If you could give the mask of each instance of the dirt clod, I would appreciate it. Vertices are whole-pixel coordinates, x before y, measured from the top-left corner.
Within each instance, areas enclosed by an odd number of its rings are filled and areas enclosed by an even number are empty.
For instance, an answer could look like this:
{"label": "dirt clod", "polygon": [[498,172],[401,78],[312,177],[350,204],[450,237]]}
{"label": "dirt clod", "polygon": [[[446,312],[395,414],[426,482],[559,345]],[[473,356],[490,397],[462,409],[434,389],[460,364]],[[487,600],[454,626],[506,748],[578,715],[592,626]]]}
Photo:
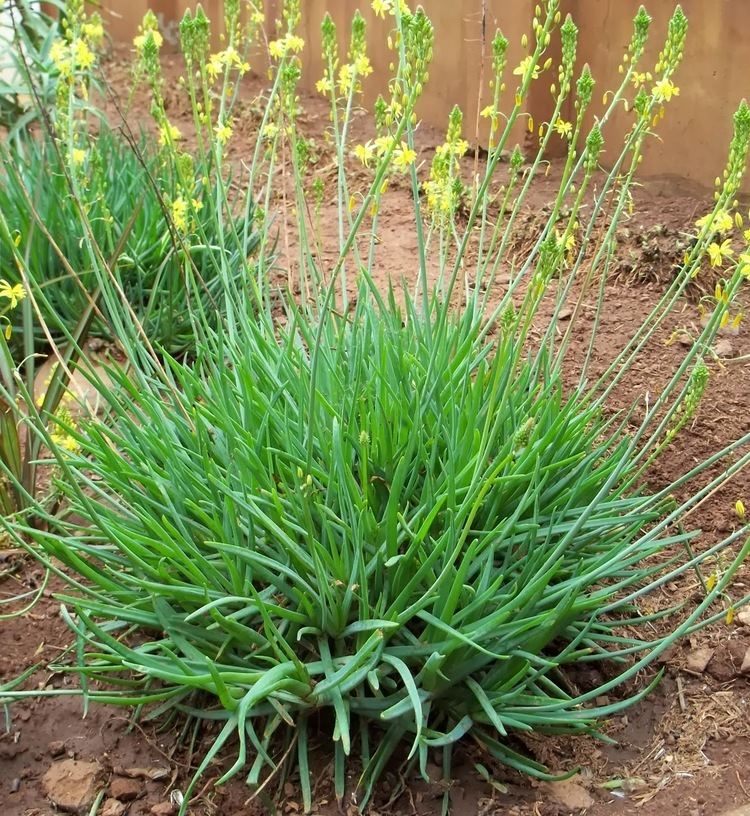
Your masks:
{"label": "dirt clod", "polygon": [[130,802],[137,798],[142,794],[143,790],[141,783],[134,779],[122,777],[116,777],[110,782],[109,791],[111,797],[122,802]]}
{"label": "dirt clod", "polygon": [[45,794],[56,806],[60,811],[77,814],[84,812],[92,803],[96,795],[97,781],[100,771],[100,765],[95,762],[87,762],[67,759],[51,765],[42,779],[42,784]]}
{"label": "dirt clod", "polygon": [[750,675],[750,646],[746,652],[741,666],[740,673],[743,675]]}
{"label": "dirt clod", "polygon": [[584,787],[573,779],[557,782],[543,783],[540,787],[545,802],[557,804],[572,810],[581,810],[591,807],[594,803],[592,796]]}

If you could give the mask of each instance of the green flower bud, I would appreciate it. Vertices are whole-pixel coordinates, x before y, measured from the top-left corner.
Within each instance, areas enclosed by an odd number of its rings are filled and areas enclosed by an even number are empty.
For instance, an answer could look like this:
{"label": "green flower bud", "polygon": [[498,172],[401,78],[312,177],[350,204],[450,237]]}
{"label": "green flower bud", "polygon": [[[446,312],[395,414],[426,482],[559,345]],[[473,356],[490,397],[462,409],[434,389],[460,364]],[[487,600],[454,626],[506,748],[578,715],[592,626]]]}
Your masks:
{"label": "green flower bud", "polygon": [[590,103],[595,83],[588,64],[585,64],[577,83],[577,95],[581,113]]}
{"label": "green flower bud", "polygon": [[601,152],[603,147],[604,141],[600,126],[596,123],[592,128],[586,140],[586,169],[592,171],[595,169]]}

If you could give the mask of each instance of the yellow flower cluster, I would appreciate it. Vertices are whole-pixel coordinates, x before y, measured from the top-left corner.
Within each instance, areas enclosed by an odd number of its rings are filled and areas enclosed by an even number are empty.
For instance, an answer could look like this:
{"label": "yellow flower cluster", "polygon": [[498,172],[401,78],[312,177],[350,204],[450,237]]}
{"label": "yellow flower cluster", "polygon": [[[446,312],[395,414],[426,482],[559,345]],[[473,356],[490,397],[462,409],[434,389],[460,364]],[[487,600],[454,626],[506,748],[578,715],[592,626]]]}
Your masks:
{"label": "yellow flower cluster", "polygon": [[69,409],[65,405],[60,405],[55,415],[55,419],[58,423],[50,433],[50,437],[54,446],[64,452],[73,453],[79,451],[80,445],[77,439],[70,432],[77,430],[77,425],[73,418]]}
{"label": "yellow flower cluster", "polygon": [[[385,19],[386,14],[390,14],[391,16],[395,16],[396,10],[396,4],[395,0],[373,0],[371,5],[375,14],[382,19]],[[402,15],[403,14],[409,13],[410,10],[406,0],[399,0],[399,9]]]}
{"label": "yellow flower cluster", "polygon": [[62,76],[69,77],[78,70],[83,71],[89,70],[95,64],[96,56],[85,39],[77,38],[69,42],[63,39],[58,39],[54,41],[50,49],[50,57],[53,63]]}
{"label": "yellow flower cluster", "polygon": [[272,58],[279,60],[289,54],[298,54],[304,49],[305,43],[303,38],[290,32],[283,37],[269,43],[269,53]]}
{"label": "yellow flower cluster", "polygon": [[416,152],[403,141],[397,146],[392,136],[382,136],[359,145],[354,148],[354,154],[362,163],[366,167],[370,167],[374,159],[381,159],[392,150],[392,165],[403,172],[416,162]]}
{"label": "yellow flower cluster", "polygon": [[242,60],[237,50],[230,44],[227,48],[210,56],[206,69],[209,77],[214,80],[227,69],[235,68],[241,77],[250,70],[250,64]]}
{"label": "yellow flower cluster", "polygon": [[372,74],[373,70],[369,58],[365,55],[361,55],[352,63],[348,63],[341,66],[339,73],[338,85],[341,93],[347,97],[352,89],[360,93],[362,89],[359,80]]}
{"label": "yellow flower cluster", "polygon": [[430,178],[423,185],[427,201],[427,207],[436,218],[443,220],[450,218],[460,204],[464,193],[464,186],[460,178],[459,167],[460,160],[468,151],[469,143],[461,137],[463,118],[460,108],[455,107],[450,115],[447,135],[445,143],[437,147],[430,171]]}
{"label": "yellow flower cluster", "polygon": [[182,234],[189,232],[190,226],[190,221],[189,217],[191,209],[193,213],[199,212],[203,208],[203,203],[198,199],[192,198],[189,202],[183,196],[179,196],[172,202],[171,209],[171,215],[175,228]]}
{"label": "yellow flower cluster", "polygon": [[700,231],[707,230],[712,234],[718,234],[720,239],[714,240],[708,245],[706,252],[710,266],[714,268],[723,268],[725,262],[731,262],[735,255],[731,234],[735,228],[742,231],[742,237],[746,245],[745,251],[740,253],[737,259],[737,263],[743,276],[750,280],[750,245],[750,227],[744,229],[744,220],[740,212],[733,214],[723,209],[705,215],[696,221],[696,226]]}
{"label": "yellow flower cluster", "polygon": [[166,121],[161,125],[159,132],[159,144],[162,146],[167,146],[184,138],[179,128]]}
{"label": "yellow flower cluster", "polygon": [[[744,315],[742,310],[733,316],[730,311],[730,305],[729,295],[718,281],[714,291],[714,297],[718,306],[725,306],[726,308],[722,316],[719,327],[723,329],[731,325],[732,330],[737,331],[744,320]],[[702,319],[706,318],[705,309],[702,305],[698,307]]]}
{"label": "yellow flower cluster", "polygon": [[133,43],[137,51],[141,52],[149,38],[153,41],[158,50],[163,44],[163,36],[156,28],[145,30],[133,39]]}

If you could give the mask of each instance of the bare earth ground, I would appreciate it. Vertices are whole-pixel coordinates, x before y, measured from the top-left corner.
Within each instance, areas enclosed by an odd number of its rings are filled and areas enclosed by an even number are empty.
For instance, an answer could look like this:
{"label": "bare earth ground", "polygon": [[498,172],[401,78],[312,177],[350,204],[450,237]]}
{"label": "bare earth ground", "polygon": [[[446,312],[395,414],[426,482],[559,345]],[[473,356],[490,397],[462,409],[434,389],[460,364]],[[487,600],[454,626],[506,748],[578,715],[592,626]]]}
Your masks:
{"label": "bare earth ground", "polygon": [[[648,700],[606,723],[605,732],[617,742],[612,747],[588,738],[537,738],[525,742],[527,750],[556,770],[582,769],[570,783],[536,784],[492,763],[469,741],[457,749],[451,798],[456,815],[560,816],[583,813],[593,816],[714,816],[750,802],[750,677],[741,673],[750,644],[750,617],[739,616],[732,624],[709,628],[664,656],[665,680]],[[169,813],[170,792],[183,788],[211,733],[197,732],[193,752],[188,738],[178,745],[179,723],[160,733],[155,724],[129,725],[122,710],[94,707],[83,720],[79,699],[63,697],[13,705],[8,732],[0,734],[0,816],[45,816],[54,812],[41,778],[50,767],[67,759],[100,763],[98,786],[118,785],[128,814]],[[630,260],[608,286],[607,303],[596,346],[595,364],[600,366],[622,346],[660,296],[676,256],[674,246],[710,204],[710,195],[701,200],[662,183],[650,183],[636,191],[637,214],[622,235],[621,256]],[[743,324],[738,333],[726,333],[711,364],[711,382],[696,419],[658,463],[651,487],[659,488],[719,448],[750,430],[750,331]],[[71,642],[51,593],[62,585],[58,581],[33,610],[21,618],[0,623],[0,685],[31,665],[41,664],[32,682],[46,688],[74,687],[76,681],[45,669]],[[660,331],[617,401],[643,403],[673,371],[700,321],[695,302],[686,302]],[[389,194],[381,221],[382,258],[377,280],[414,280],[416,242],[408,224],[412,213],[409,190],[396,186]],[[444,786],[438,781],[400,780],[393,773],[381,787],[372,814],[439,814]],[[702,532],[697,547],[707,546],[735,525],[734,502],[742,496],[750,507],[750,477],[743,472],[725,489],[712,496],[689,519]],[[270,812],[260,800],[247,803],[249,792],[239,781],[217,791],[209,784],[228,763],[220,761],[205,777],[206,785],[190,813],[236,816]],[[0,553],[0,592],[9,595],[38,585],[43,573],[11,553]],[[316,774],[316,809],[322,814],[355,812],[353,808],[338,809],[333,798],[330,760],[322,750]],[[304,128],[320,145],[320,173],[329,164],[322,136],[328,123],[324,107],[316,100],[305,100]],[[667,605],[684,600],[689,606],[702,596],[699,581],[692,575],[666,586],[654,605]],[[546,203],[556,189],[555,171],[534,186],[526,222],[533,233],[534,211]],[[272,781],[266,793],[280,796],[279,813],[296,813],[302,810],[296,785],[290,781],[279,792]],[[319,219],[323,236],[335,236],[333,193],[329,183]],[[441,134],[421,131],[421,160],[429,161]],[[126,80],[119,53],[106,68],[115,86],[122,90]],[[480,761],[496,775],[494,788],[480,778],[473,766]],[[744,568],[734,591],[738,597],[750,588],[750,568]],[[584,329],[574,335],[573,361],[583,351]],[[187,116],[176,101],[170,114],[177,125]],[[112,803],[98,811],[104,816],[118,816]],[[255,121],[250,110],[244,128],[251,135]],[[146,104],[136,103],[137,118],[146,118]],[[167,61],[167,77],[175,78],[179,69]],[[245,142],[238,138],[234,148],[241,159]],[[581,683],[602,681],[593,676],[579,678]],[[369,123],[363,118],[356,126],[366,132]]]}

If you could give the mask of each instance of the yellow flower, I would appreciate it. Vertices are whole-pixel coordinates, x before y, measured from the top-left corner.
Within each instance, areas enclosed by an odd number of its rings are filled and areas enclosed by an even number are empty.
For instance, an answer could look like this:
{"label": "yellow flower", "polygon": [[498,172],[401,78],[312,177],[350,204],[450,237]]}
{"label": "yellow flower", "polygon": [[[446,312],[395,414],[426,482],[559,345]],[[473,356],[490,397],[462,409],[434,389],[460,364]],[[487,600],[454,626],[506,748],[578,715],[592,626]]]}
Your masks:
{"label": "yellow flower", "polygon": [[316,82],[316,89],[322,94],[327,94],[331,92],[333,88],[333,84],[330,78],[325,76]]}
{"label": "yellow flower", "polygon": [[731,247],[731,239],[726,239],[720,244],[714,242],[708,247],[708,251],[711,267],[722,267],[724,259],[730,257],[735,253]]}
{"label": "yellow flower", "polygon": [[718,577],[716,573],[712,573],[706,581],[706,587],[709,592],[713,590],[718,582]]}
{"label": "yellow flower", "polygon": [[181,197],[179,197],[173,201],[171,209],[172,219],[176,228],[182,232],[186,232],[188,224],[187,219],[187,202]]}
{"label": "yellow flower", "polygon": [[102,40],[104,35],[103,27],[100,22],[96,21],[92,22],[83,23],[82,30],[85,36],[93,42],[98,42]]}
{"label": "yellow flower", "polygon": [[0,298],[4,298],[10,301],[10,308],[12,309],[16,307],[19,301],[23,299],[26,294],[22,284],[19,283],[12,286],[6,279],[0,279]]}
{"label": "yellow flower", "polygon": [[678,87],[674,85],[670,79],[664,78],[656,83],[652,90],[652,93],[656,101],[663,102],[668,102],[674,97],[679,96],[680,91]]}
{"label": "yellow flower", "polygon": [[304,48],[305,42],[303,38],[297,35],[287,34],[286,39],[287,46],[287,50],[292,52],[297,53],[301,52]]}
{"label": "yellow flower", "polygon": [[742,500],[738,499],[735,505],[735,510],[738,517],[740,521],[744,521],[746,517],[746,509]]}
{"label": "yellow flower", "polygon": [[743,276],[749,280],[750,280],[750,253],[744,253],[739,256],[740,270]]}
{"label": "yellow flower", "polygon": [[374,140],[374,146],[378,156],[384,156],[395,144],[395,140],[390,136],[381,136]]}
{"label": "yellow flower", "polygon": [[84,163],[87,155],[85,150],[80,148],[73,148],[71,152],[71,160],[74,165],[78,166]]}
{"label": "yellow flower", "polygon": [[493,105],[489,105],[480,111],[480,116],[484,118],[496,118],[496,114],[495,109]]}
{"label": "yellow flower", "polygon": [[561,137],[565,138],[569,138],[572,133],[572,123],[558,118],[554,125],[554,129]]}
{"label": "yellow flower", "polygon": [[265,126],[262,134],[264,138],[270,141],[274,139],[278,135],[279,129],[277,124],[273,122],[268,122]]}
{"label": "yellow flower", "polygon": [[[384,19],[386,14],[387,13],[393,16],[395,15],[395,4],[394,0],[372,0],[371,6],[375,14],[382,19]],[[405,0],[399,0],[400,13],[405,14],[409,12],[409,7]]]}
{"label": "yellow flower", "polygon": [[288,53],[298,53],[303,50],[305,43],[304,39],[291,33],[287,33],[284,38],[273,41],[269,44],[269,52],[271,56],[276,59],[281,59]]}
{"label": "yellow flower", "polygon": [[342,94],[346,95],[350,92],[354,78],[354,70],[352,64],[343,64],[339,71],[339,78],[338,82],[340,91]]}
{"label": "yellow flower", "polygon": [[192,206],[195,212],[199,212],[203,207],[203,203],[200,199],[192,198],[191,201]]}
{"label": "yellow flower", "polygon": [[76,439],[72,435],[61,430],[53,432],[49,435],[54,446],[66,452],[73,453],[77,452],[80,446]]}
{"label": "yellow flower", "polygon": [[725,618],[725,622],[727,626],[731,626],[734,621],[735,617],[735,610],[733,606],[730,606],[727,610]]}
{"label": "yellow flower", "polygon": [[50,58],[57,69],[64,76],[70,75],[71,65],[69,50],[67,45],[63,40],[59,39],[52,43],[50,50]]}
{"label": "yellow flower", "polygon": [[522,77],[522,81],[526,81],[529,74],[531,74],[531,79],[537,79],[539,75],[539,68],[538,64],[534,64],[532,68],[533,58],[530,56],[526,56],[521,62],[513,71],[513,75],[518,75]]}
{"label": "yellow flower", "polygon": [[364,144],[355,145],[354,152],[355,156],[360,160],[365,167],[369,167],[376,154],[375,144],[371,141],[369,141]]}
{"label": "yellow flower", "polygon": [[634,71],[631,77],[631,81],[636,88],[639,88],[647,82],[652,80],[652,76],[650,72],[640,72]]}
{"label": "yellow flower", "polygon": [[714,215],[714,213],[710,213],[699,219],[696,223],[697,227],[702,228],[710,223],[712,229],[721,233],[725,233],[731,231],[734,226],[734,221],[730,213],[722,209]]}
{"label": "yellow flower", "polygon": [[265,14],[257,9],[252,15],[251,18],[252,23],[256,25],[262,25],[265,21]]}
{"label": "yellow flower", "polygon": [[176,126],[166,123],[160,128],[159,143],[163,146],[182,139],[183,137],[180,130]]}
{"label": "yellow flower", "polygon": [[223,64],[222,55],[220,54],[212,54],[209,58],[208,64],[205,67],[210,79],[215,80],[223,70]]}
{"label": "yellow flower", "polygon": [[214,127],[214,132],[219,142],[223,145],[225,145],[232,135],[232,129],[229,124],[220,122]]}
{"label": "yellow flower", "polygon": [[401,170],[405,170],[415,162],[417,155],[415,151],[408,147],[406,143],[402,142],[400,146],[395,149],[393,156],[393,165]]}
{"label": "yellow flower", "polygon": [[150,35],[157,49],[161,48],[163,44],[163,37],[159,31],[155,29],[150,29],[138,35],[134,38],[133,43],[137,50],[141,51]]}
{"label": "yellow flower", "polygon": [[369,59],[366,55],[360,55],[354,62],[357,74],[361,77],[367,77],[373,73],[373,69]]}

